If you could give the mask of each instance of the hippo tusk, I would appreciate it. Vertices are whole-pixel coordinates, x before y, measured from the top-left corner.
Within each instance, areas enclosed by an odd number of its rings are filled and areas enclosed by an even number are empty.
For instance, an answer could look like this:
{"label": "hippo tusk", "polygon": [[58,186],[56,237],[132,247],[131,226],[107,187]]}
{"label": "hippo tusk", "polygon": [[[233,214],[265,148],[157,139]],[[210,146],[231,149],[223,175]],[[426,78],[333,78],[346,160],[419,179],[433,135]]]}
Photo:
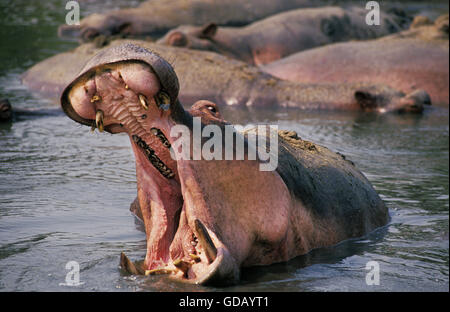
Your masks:
{"label": "hippo tusk", "polygon": [[197,236],[199,240],[205,251],[205,254],[209,263],[211,263],[216,259],[217,253],[217,249],[214,244],[206,228],[203,224],[199,219],[195,219],[195,229],[198,235]]}
{"label": "hippo tusk", "polygon": [[142,269],[138,266],[137,266],[122,252],[120,256],[120,267],[127,272],[133,275],[143,275],[144,273]]}
{"label": "hippo tusk", "polygon": [[194,254],[189,254],[189,256],[193,261],[197,263],[201,261],[201,259],[198,255]]}
{"label": "hippo tusk", "polygon": [[103,132],[104,129],[103,124],[103,118],[104,116],[103,111],[99,110],[96,113],[96,127],[98,128],[99,132]]}
{"label": "hippo tusk", "polygon": [[174,269],[162,268],[156,268],[158,269],[146,270],[145,272],[145,276],[152,275],[170,274],[173,274],[177,272],[178,271]]}
{"label": "hippo tusk", "polygon": [[192,264],[186,261],[180,260],[182,259],[178,259],[174,261],[173,260],[173,265],[181,271],[186,275],[189,269],[192,265]]}
{"label": "hippo tusk", "polygon": [[148,110],[148,105],[147,100],[145,96],[141,94],[139,94],[139,100],[141,104],[145,110]]}

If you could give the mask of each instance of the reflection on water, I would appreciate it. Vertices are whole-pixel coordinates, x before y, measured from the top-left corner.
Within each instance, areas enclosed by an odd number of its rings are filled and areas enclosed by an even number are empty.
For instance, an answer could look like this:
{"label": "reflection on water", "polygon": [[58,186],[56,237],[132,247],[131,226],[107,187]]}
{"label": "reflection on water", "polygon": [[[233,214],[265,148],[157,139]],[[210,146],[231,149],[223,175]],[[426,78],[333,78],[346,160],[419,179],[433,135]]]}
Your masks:
{"label": "reflection on water", "polygon": [[[128,139],[125,135],[91,134],[88,128],[77,125],[59,112],[47,116],[35,117],[25,116],[12,123],[0,125],[0,290],[90,291],[143,290],[158,291],[187,290],[196,291],[223,290],[169,282],[163,277],[129,277],[121,275],[118,266],[120,252],[124,251],[133,259],[143,258],[145,249],[145,236],[127,209],[136,196],[134,162]],[[228,108],[222,110],[226,119],[238,124],[260,123],[277,124],[279,128],[296,130],[302,138],[313,141],[345,155],[363,171],[389,206],[392,219],[391,223],[363,238],[347,241],[335,246],[316,250],[286,263],[243,270],[241,284],[224,290],[245,291],[448,291],[449,245],[448,222],[449,200],[448,164],[449,156],[449,115],[446,109],[430,110],[423,116],[326,113],[302,112],[291,110],[239,110]],[[18,75],[35,62],[77,44],[61,40],[56,37],[55,28],[64,18],[64,12],[58,9],[64,1],[14,1],[14,6],[7,9],[0,3],[0,35],[0,41],[9,43],[0,49],[0,66],[0,97],[8,97],[15,107],[52,109],[54,104],[29,93],[20,84]],[[65,279],[67,262],[72,260],[80,262],[80,280],[85,284],[74,288],[59,286]],[[380,286],[365,285],[366,263],[373,260],[378,261],[381,269]],[[36,7],[24,11],[25,3]],[[122,1],[110,1],[111,8]]]}

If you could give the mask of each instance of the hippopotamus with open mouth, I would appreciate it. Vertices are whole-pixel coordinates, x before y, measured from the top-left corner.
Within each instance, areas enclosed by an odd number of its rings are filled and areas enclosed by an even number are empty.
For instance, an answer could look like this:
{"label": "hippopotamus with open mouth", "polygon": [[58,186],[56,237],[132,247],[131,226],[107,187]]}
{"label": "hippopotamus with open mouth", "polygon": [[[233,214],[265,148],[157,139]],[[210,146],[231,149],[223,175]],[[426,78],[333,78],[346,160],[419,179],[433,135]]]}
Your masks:
{"label": "hippopotamus with open mouth", "polygon": [[179,83],[172,66],[161,57],[141,47],[131,44],[124,44],[104,50],[89,61],[79,75],[63,91],[61,101],[64,112],[73,120],[103,132],[128,134],[136,160],[137,196],[133,209],[143,220],[147,241],[145,261],[133,263],[122,253],[121,266],[134,274],[168,274],[175,279],[201,284],[229,284],[238,282],[241,267],[270,264],[285,261],[308,252],[314,248],[333,245],[348,238],[362,236],[387,223],[389,219],[387,208],[367,179],[344,157],[316,144],[303,140],[293,131],[277,131],[278,164],[275,170],[260,171],[261,160],[251,160],[248,156],[241,160],[196,160],[171,157],[171,151],[177,138],[171,136],[171,129],[181,125],[192,131],[195,118],[201,117],[202,128],[212,124],[222,127],[229,124],[222,119],[214,102],[199,101],[188,111],[184,110],[178,99]]}

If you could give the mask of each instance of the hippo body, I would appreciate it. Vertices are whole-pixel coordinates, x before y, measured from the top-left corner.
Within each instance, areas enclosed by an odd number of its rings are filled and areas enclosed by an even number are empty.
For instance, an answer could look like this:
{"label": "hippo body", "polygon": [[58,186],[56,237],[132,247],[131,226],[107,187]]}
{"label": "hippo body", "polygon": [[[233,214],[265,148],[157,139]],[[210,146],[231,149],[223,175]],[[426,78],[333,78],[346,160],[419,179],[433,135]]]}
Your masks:
{"label": "hippo body", "polygon": [[[176,69],[181,82],[179,99],[186,103],[193,103],[199,100],[211,100],[220,106],[227,105],[240,107],[251,106],[272,106],[289,107],[310,110],[348,110],[352,111],[367,110],[382,112],[408,110],[422,112],[424,101],[414,95],[406,95],[385,85],[353,84],[306,84],[283,81],[272,76],[251,65],[212,52],[192,50],[183,48],[164,46],[144,41],[116,40],[111,42],[111,47],[127,42],[132,42],[156,52],[172,63]],[[59,54],[37,64],[26,72],[22,77],[22,82],[31,89],[45,94],[49,96],[57,96],[62,89],[87,61],[101,50],[92,43],[88,43],[80,46],[73,51]]]}
{"label": "hippo body", "polygon": [[294,54],[285,58],[262,67],[263,70],[279,78],[302,83],[326,83],[343,82],[384,83],[407,94],[418,89],[423,89],[429,94],[433,103],[448,106],[449,102],[449,48],[448,15],[439,18],[435,24],[418,24],[419,20],[413,23],[412,29],[396,34],[375,40],[355,42],[338,43]]}
{"label": "hippo body", "polygon": [[292,10],[277,14],[243,27],[219,27],[213,23],[203,26],[180,26],[166,34],[158,43],[195,49],[214,51],[256,65],[266,64],[284,57],[293,53],[336,42],[355,40],[371,39],[397,32],[402,29],[396,15],[382,12],[383,20],[380,26],[374,27],[367,25],[365,19],[367,12],[364,8],[352,7],[346,9],[331,6],[327,7]]}
{"label": "hippo body", "polygon": [[304,7],[310,7],[319,5],[316,1],[306,0],[249,0],[245,1],[235,0],[220,1],[200,0],[150,0],[143,2],[139,7],[112,11],[102,14],[93,14],[81,20],[80,25],[60,25],[58,32],[60,36],[74,36],[79,37],[83,40],[90,40],[100,35],[110,36],[115,35],[121,35],[139,37],[149,36],[157,38],[163,35],[169,30],[182,24],[202,25],[213,21],[219,25],[244,25],[273,14],[292,9]]}
{"label": "hippo body", "polygon": [[[389,219],[388,210],[369,182],[355,166],[341,156],[313,143],[302,140],[295,132],[269,130],[261,134],[271,139],[278,138],[278,164],[275,170],[261,171],[261,160],[251,160],[248,155],[241,160],[195,159],[195,148],[187,148],[190,158],[181,158],[180,145],[175,145],[179,137],[171,132],[176,127],[183,126],[191,136],[184,143],[194,140],[195,118],[201,118],[201,128],[214,125],[222,129],[230,124],[221,118],[216,104],[208,101],[198,101],[186,112],[178,100],[179,83],[173,68],[159,56],[133,44],[126,44],[107,49],[96,55],[64,90],[61,100],[63,110],[73,120],[103,132],[128,133],[135,156],[138,194],[137,201],[147,237],[147,253],[142,265],[133,264],[125,255],[121,256],[122,267],[135,274],[168,274],[175,279],[202,284],[229,284],[238,282],[240,267],[269,264],[284,261],[305,253],[314,248],[331,245],[348,238],[361,236],[387,223]],[[249,129],[240,136],[248,147]],[[176,155],[171,157],[169,149]]]}

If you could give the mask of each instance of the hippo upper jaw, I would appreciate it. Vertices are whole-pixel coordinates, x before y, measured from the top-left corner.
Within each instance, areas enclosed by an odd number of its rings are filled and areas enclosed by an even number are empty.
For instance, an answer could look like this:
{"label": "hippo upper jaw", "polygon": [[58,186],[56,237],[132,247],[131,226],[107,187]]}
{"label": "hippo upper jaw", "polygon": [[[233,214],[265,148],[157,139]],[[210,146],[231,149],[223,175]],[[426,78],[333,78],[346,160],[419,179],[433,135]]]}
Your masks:
{"label": "hippo upper jaw", "polygon": [[239,271],[236,263],[225,245],[208,226],[208,212],[197,213],[185,210],[187,206],[196,204],[190,200],[186,203],[186,198],[193,198],[189,194],[189,190],[183,189],[177,163],[170,155],[170,148],[173,141],[170,132],[172,127],[181,122],[189,123],[193,116],[185,112],[178,101],[173,102],[150,65],[136,60],[106,64],[86,73],[75,80],[65,92],[67,99],[63,100],[65,104],[64,111],[74,120],[87,125],[101,132],[106,131],[112,133],[128,133],[135,156],[139,205],[144,223],[147,241],[147,249],[144,264],[136,271],[148,274],[170,273],[172,277],[195,283],[233,283],[238,279]]}

